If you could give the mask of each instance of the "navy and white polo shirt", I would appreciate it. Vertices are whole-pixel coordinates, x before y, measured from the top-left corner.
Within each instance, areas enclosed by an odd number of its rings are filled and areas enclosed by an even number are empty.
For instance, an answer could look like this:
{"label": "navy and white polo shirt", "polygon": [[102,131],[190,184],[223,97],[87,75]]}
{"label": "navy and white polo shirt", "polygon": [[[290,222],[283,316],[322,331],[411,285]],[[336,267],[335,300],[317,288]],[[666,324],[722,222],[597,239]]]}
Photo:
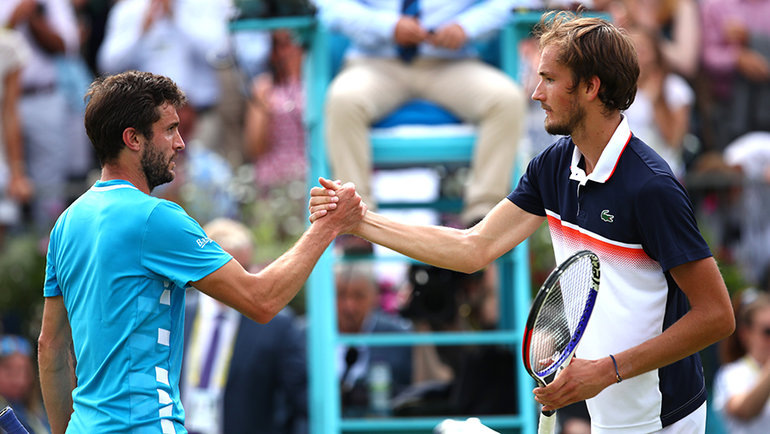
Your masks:
{"label": "navy and white polo shirt", "polygon": [[[635,346],[660,334],[689,310],[687,299],[668,272],[673,267],[711,256],[710,249],[698,231],[691,203],[686,192],[663,159],[630,132],[625,116],[601,156],[593,172],[587,176],[582,167],[582,155],[569,137],[563,137],[532,160],[517,187],[507,198],[527,212],[547,217],[557,264],[577,251],[587,249],[597,253],[601,263],[601,279],[598,299],[586,332],[577,350],[578,358],[599,359]],[[609,387],[588,402],[594,432],[652,432],[674,423],[698,408],[707,399],[700,357],[695,354],[669,366],[634,377]]]}

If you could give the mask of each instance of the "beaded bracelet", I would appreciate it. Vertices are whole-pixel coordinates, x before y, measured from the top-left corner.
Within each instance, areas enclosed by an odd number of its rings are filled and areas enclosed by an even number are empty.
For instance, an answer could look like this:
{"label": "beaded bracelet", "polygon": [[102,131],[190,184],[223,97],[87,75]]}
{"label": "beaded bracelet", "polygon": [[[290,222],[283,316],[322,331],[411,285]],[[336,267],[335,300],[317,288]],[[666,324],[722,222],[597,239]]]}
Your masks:
{"label": "beaded bracelet", "polygon": [[615,369],[616,377],[616,382],[619,383],[623,380],[619,373],[618,366],[615,358],[611,353],[609,356],[611,359],[613,363]]}

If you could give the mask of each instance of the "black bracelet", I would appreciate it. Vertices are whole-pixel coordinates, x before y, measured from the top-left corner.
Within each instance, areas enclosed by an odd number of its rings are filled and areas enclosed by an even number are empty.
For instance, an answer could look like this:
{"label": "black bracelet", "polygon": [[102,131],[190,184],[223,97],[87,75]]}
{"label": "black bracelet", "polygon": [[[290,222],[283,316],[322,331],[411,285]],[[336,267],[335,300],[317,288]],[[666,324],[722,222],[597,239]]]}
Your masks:
{"label": "black bracelet", "polygon": [[611,359],[613,363],[615,369],[616,377],[616,382],[619,383],[623,380],[619,373],[618,366],[615,358],[611,353],[609,356]]}

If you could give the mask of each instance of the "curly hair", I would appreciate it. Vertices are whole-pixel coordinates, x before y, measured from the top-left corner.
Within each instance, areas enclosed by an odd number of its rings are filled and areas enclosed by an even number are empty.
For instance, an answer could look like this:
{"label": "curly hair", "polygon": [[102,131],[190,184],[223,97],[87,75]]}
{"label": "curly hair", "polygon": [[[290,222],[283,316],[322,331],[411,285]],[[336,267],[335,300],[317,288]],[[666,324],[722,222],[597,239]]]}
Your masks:
{"label": "curly hair", "polygon": [[124,146],[122,135],[125,128],[134,128],[148,139],[152,138],[152,125],[160,119],[159,107],[168,102],[178,109],[187,102],[186,96],[170,78],[146,72],[128,71],[119,74],[97,78],[90,86],[84,98],[87,102],[84,121],[87,134],[95,150],[96,155],[102,165],[116,159]]}

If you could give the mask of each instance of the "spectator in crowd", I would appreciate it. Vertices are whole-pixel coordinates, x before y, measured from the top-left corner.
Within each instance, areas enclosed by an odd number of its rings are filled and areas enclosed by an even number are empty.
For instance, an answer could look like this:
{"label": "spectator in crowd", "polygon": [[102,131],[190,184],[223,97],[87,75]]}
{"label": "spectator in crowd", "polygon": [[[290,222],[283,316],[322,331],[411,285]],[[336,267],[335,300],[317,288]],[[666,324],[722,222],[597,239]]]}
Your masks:
{"label": "spectator in crowd", "polygon": [[23,39],[17,32],[7,29],[0,29],[0,246],[2,246],[7,228],[14,226],[20,222],[20,204],[29,200],[32,194],[32,186],[27,174],[24,150],[18,106],[18,101],[21,91],[21,76],[22,66],[28,55],[28,50]]}
{"label": "spectator in crowd", "polygon": [[[694,78],[698,72],[700,61],[701,31],[701,18],[698,0],[654,0],[657,4],[651,10],[655,11],[656,20],[652,22],[651,28],[658,29],[661,36],[660,45],[663,56],[667,64],[671,67],[672,71],[688,79]],[[643,4],[641,9],[645,9]]]}
{"label": "spectator in crowd", "polygon": [[736,173],[737,181],[733,190],[736,203],[732,206],[736,219],[736,224],[740,229],[735,245],[729,246],[737,263],[741,266],[744,275],[750,283],[760,284],[770,263],[770,221],[768,217],[770,213],[770,132],[757,131],[745,134],[730,143],[723,152],[723,157],[727,170]]}
{"label": "spectator in crowd", "polygon": [[97,75],[99,71],[96,62],[98,50],[103,40],[104,36],[107,18],[110,10],[114,4],[116,0],[72,0],[81,25],[81,31],[83,35],[82,52],[82,56],[88,68],[93,76]]}
{"label": "spectator in crowd", "polygon": [[35,374],[34,361],[30,344],[28,340],[18,335],[0,335],[0,402],[6,401],[13,409],[20,421],[31,434],[51,433],[42,403]]}
{"label": "spectator in crowd", "polygon": [[[188,297],[185,319],[185,360],[183,365],[182,398],[188,416],[185,425],[190,432],[204,434],[270,433],[300,434],[307,431],[307,391],[305,338],[291,309],[287,307],[266,324],[259,324],[220,302],[202,293],[192,292]],[[245,225],[230,219],[221,218],[210,222],[203,227],[207,235],[247,269],[251,268],[254,249],[251,233]]]}
{"label": "spectator in crowd", "polygon": [[19,109],[27,159],[29,163],[29,172],[35,188],[35,195],[32,202],[32,211],[36,229],[46,233],[67,204],[67,180],[70,170],[70,146],[68,131],[69,112],[65,97],[58,85],[57,57],[69,53],[76,53],[79,47],[77,24],[72,5],[69,0],[7,0],[0,3],[0,23],[20,31],[31,50],[30,57],[23,70],[21,78],[22,88]]}
{"label": "spectator in crowd", "polygon": [[658,34],[650,29],[641,27],[633,27],[628,30],[634,42],[639,61],[640,73],[637,85],[638,90],[633,103],[625,112],[632,132],[643,140],[666,160],[675,175],[681,179],[685,170],[682,154],[682,147],[684,139],[689,130],[691,111],[694,104],[694,92],[687,82],[680,76],[669,71],[661,49]]}
{"label": "spectator in crowd", "polygon": [[752,131],[770,131],[770,105],[766,104],[770,96],[770,25],[770,0],[704,0],[701,5],[703,21],[703,69],[708,80],[710,100],[707,104],[708,118],[704,120],[710,129],[711,147],[720,152],[727,144],[739,136]]}
{"label": "spectator in crowd", "polygon": [[690,80],[695,77],[699,67],[701,39],[701,23],[700,8],[697,0],[594,0],[594,8],[611,13],[614,23],[620,27],[639,27],[650,30],[657,35],[662,56],[673,72]]}
{"label": "spectator in crowd", "polygon": [[[338,357],[338,373],[341,385],[343,411],[348,414],[360,414],[367,412],[370,403],[368,394],[369,376],[374,366],[385,367],[389,372],[391,380],[390,393],[391,398],[412,383],[412,348],[407,346],[403,347],[355,346],[345,347],[341,346],[337,349]],[[379,308],[379,289],[369,265],[359,262],[341,263],[335,271],[338,332],[343,333],[402,333],[411,330],[411,325],[402,318],[382,312]]]}
{"label": "spectator in crowd", "polygon": [[303,49],[290,30],[277,30],[271,34],[272,46],[270,54],[270,71],[259,75],[252,80],[250,100],[245,119],[245,147],[247,155],[255,161],[255,180],[260,190],[268,190],[289,182],[298,181],[305,182],[307,164],[305,153],[303,117],[304,107],[304,94],[302,86],[302,69]]}
{"label": "spectator in crowd", "polygon": [[[411,415],[446,414],[504,414],[516,411],[516,381],[512,367],[515,358],[509,348],[491,345],[453,345],[449,346],[421,345],[414,348],[413,367],[413,389],[398,397],[395,412]],[[469,274],[421,264],[413,264],[409,271],[409,283],[411,290],[407,305],[401,310],[402,315],[412,321],[417,332],[454,332],[496,328],[498,319],[497,302],[491,269]]]}
{"label": "spectator in crowd", "polygon": [[370,125],[413,98],[428,99],[447,109],[463,120],[478,125],[478,135],[470,176],[465,186],[462,224],[469,226],[481,219],[508,190],[526,108],[525,97],[519,86],[501,71],[479,59],[473,43],[497,32],[510,17],[514,2],[507,0],[463,0],[443,1],[439,0],[407,1],[411,8],[401,9],[398,2],[370,2],[354,0],[341,0],[321,4],[320,18],[331,30],[341,32],[351,40],[343,68],[330,84],[326,104],[326,140],[334,177],[352,182],[370,207],[375,206],[370,183],[372,163],[368,132]]}
{"label": "spectator in crowd", "polygon": [[736,296],[736,332],[722,343],[723,364],[716,374],[714,385],[714,408],[722,414],[728,434],[755,434],[765,433],[770,423],[770,296],[766,292],[749,289]]}
{"label": "spectator in crowd", "polygon": [[195,140],[218,151],[216,146],[221,127],[215,108],[220,98],[220,83],[215,66],[227,50],[227,9],[222,2],[206,0],[120,0],[110,9],[103,42],[99,49],[97,60],[100,72],[111,74],[134,69],[168,76],[177,83],[189,98],[189,104],[180,110],[183,124],[195,125],[195,130],[184,138],[189,142]]}
{"label": "spectator in crowd", "polygon": [[304,226],[306,191],[307,163],[303,117],[305,105],[302,78],[302,63],[304,51],[295,34],[288,30],[277,30],[271,33],[272,44],[269,59],[270,70],[251,79],[250,98],[246,108],[244,126],[244,143],[245,153],[254,163],[254,176],[258,202],[278,203],[282,206],[275,206],[275,220],[280,238],[294,238]]}
{"label": "spectator in crowd", "polygon": [[[69,167],[69,189],[68,200],[72,200],[84,190],[90,187],[92,179],[88,178],[97,169],[98,165],[83,125],[85,105],[83,97],[95,75],[88,65],[85,57],[89,48],[95,43],[91,38],[91,25],[98,24],[87,20],[83,13],[87,0],[71,0],[74,6],[77,22],[79,46],[77,50],[58,56],[56,60],[57,72],[57,83],[67,102],[68,130],[62,132],[62,136],[66,135],[69,142],[69,153],[68,157]],[[98,7],[96,4],[88,6]]]}

